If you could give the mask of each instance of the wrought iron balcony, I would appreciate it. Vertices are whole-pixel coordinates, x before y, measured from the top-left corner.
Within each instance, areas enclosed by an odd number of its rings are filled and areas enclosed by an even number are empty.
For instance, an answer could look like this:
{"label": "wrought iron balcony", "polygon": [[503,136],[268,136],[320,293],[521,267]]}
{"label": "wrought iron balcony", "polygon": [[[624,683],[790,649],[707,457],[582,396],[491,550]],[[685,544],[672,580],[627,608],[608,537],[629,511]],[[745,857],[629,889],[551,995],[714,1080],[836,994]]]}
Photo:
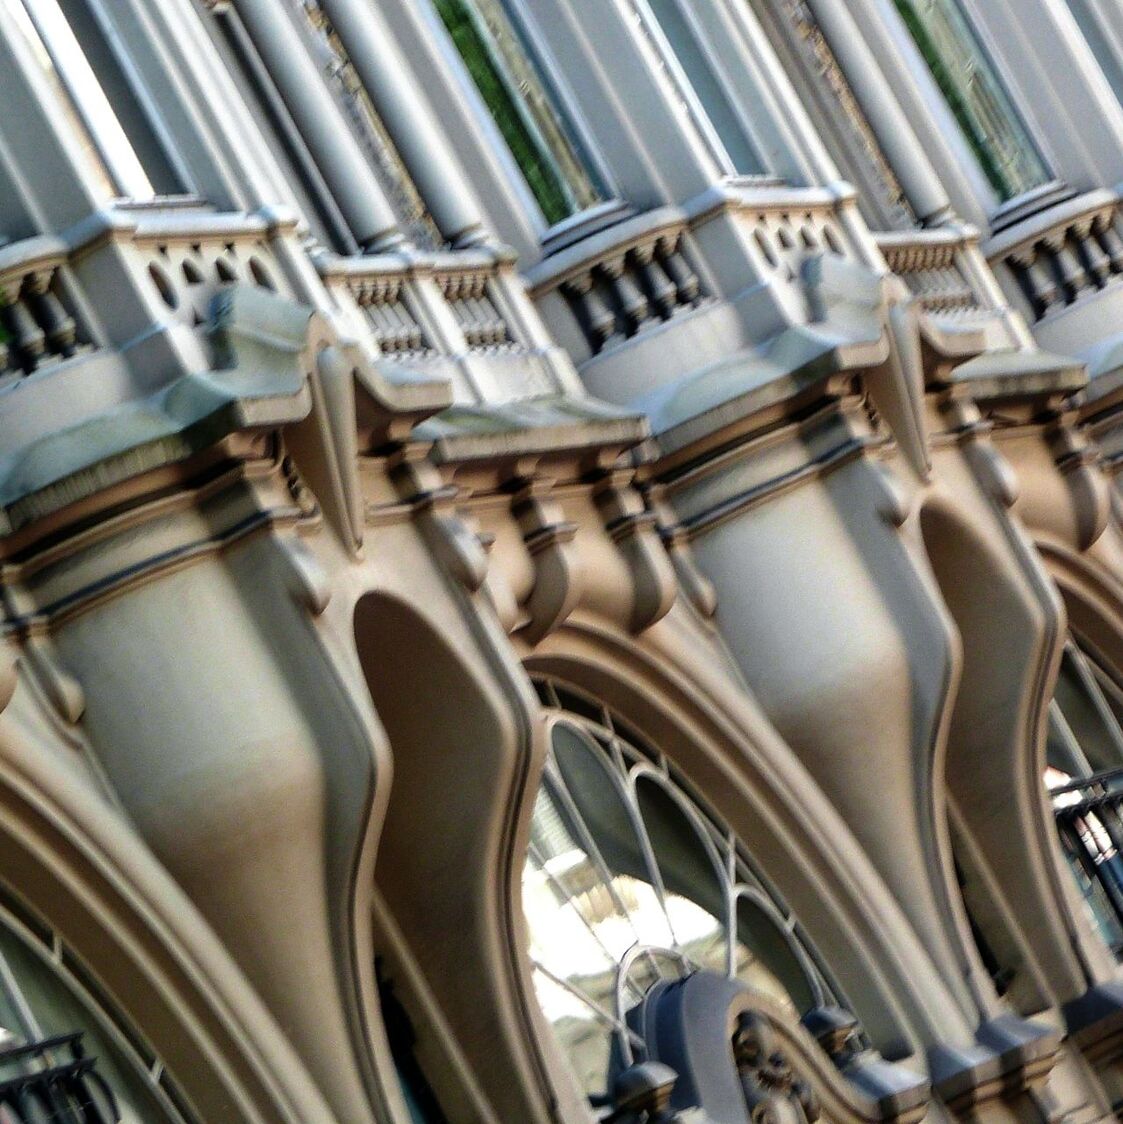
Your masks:
{"label": "wrought iron balcony", "polygon": [[1123,955],[1123,768],[1117,768],[1053,788],[1050,793],[1061,843],[1101,936],[1118,956]]}
{"label": "wrought iron balcony", "polygon": [[48,1120],[55,1124],[114,1124],[121,1119],[116,1100],[111,1089],[95,1068],[97,1058],[84,1054],[81,1031],[0,1049],[0,1119],[7,1124],[34,1124]]}

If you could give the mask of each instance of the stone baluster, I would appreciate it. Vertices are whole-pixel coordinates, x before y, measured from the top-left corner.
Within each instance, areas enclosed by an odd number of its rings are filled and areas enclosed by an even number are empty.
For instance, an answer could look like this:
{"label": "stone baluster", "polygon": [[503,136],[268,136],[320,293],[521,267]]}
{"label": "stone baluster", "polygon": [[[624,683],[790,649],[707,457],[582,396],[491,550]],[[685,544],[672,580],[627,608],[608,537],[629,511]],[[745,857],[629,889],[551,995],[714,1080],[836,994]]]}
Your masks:
{"label": "stone baluster", "polygon": [[1008,262],[1013,270],[1034,310],[1035,316],[1040,320],[1057,301],[1060,295],[1049,266],[1040,260],[1036,246],[1025,246],[1011,254]]}
{"label": "stone baluster", "polygon": [[677,288],[655,255],[656,243],[653,241],[636,247],[633,251],[638,273],[649,298],[655,305],[662,319],[669,319],[674,313],[677,301]]}
{"label": "stone baluster", "polygon": [[1111,264],[1093,235],[1093,218],[1089,217],[1073,224],[1073,232],[1088,276],[1097,288],[1103,288],[1109,279],[1111,272]]}
{"label": "stone baluster", "polygon": [[1116,213],[1113,209],[1099,213],[1093,221],[1093,230],[1101,247],[1107,256],[1112,272],[1117,273],[1123,272],[1123,240],[1115,226]]}
{"label": "stone baluster", "polygon": [[626,321],[626,335],[631,336],[638,332],[648,318],[649,312],[648,300],[639,287],[631,270],[627,252],[607,258],[600,263],[599,268],[608,280]]}
{"label": "stone baluster", "polygon": [[1048,235],[1045,240],[1045,246],[1052,259],[1060,280],[1066,303],[1073,303],[1087,284],[1087,276],[1078,256],[1070,244],[1069,229],[1065,228]]}
{"label": "stone baluster", "polygon": [[563,282],[562,288],[571,301],[594,354],[600,352],[617,330],[617,316],[604,300],[598,291],[592,269]]}
{"label": "stone baluster", "polygon": [[52,354],[68,358],[75,353],[77,345],[77,325],[50,287],[55,274],[53,270],[45,271],[41,270],[31,275],[25,284],[27,299],[36,320],[45,335],[47,347]]}
{"label": "stone baluster", "polygon": [[10,338],[10,349],[17,363],[25,373],[30,374],[36,370],[47,350],[47,342],[45,333],[36,322],[26,302],[21,278],[3,288],[2,319]]}
{"label": "stone baluster", "polygon": [[701,285],[699,279],[680,250],[681,235],[677,234],[663,236],[658,240],[656,257],[675,286],[679,304],[687,306],[697,303],[701,295]]}

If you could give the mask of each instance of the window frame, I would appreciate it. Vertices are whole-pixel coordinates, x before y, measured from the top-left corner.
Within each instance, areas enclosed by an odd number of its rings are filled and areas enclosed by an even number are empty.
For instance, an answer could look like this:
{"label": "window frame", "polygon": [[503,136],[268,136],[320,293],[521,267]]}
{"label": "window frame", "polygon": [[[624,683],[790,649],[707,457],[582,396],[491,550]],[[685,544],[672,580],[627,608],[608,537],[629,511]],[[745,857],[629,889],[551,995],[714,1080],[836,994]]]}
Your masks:
{"label": "window frame", "polygon": [[[127,58],[122,57],[106,27],[97,5],[85,3],[85,15],[96,27],[119,70],[136,111],[168,171],[178,182],[178,190],[160,191],[153,182],[153,170],[146,166],[65,8],[58,0],[0,0],[15,27],[15,32],[25,38],[33,55],[46,54],[59,99],[65,99],[64,115],[80,147],[98,162],[95,171],[84,157],[81,166],[98,180],[98,191],[109,205],[120,203],[146,205],[169,199],[178,203],[201,203],[193,178],[179,154],[158,111]],[[44,64],[37,59],[40,70],[46,75]]]}
{"label": "window frame", "polygon": [[423,22],[433,34],[433,40],[458,89],[470,105],[475,125],[487,136],[492,152],[502,167],[503,177],[531,222],[541,245],[555,250],[616,221],[630,211],[600,150],[579,106],[530,10],[496,0],[523,46],[554,109],[573,136],[577,156],[593,184],[604,194],[604,198],[550,224],[442,19],[433,0],[418,5]]}
{"label": "window frame", "polygon": [[627,0],[642,27],[649,44],[656,52],[668,72],[692,126],[703,143],[724,179],[748,183],[771,183],[782,182],[767,165],[751,116],[743,112],[741,99],[718,52],[714,48],[712,37],[699,16],[698,8],[683,0],[668,0],[677,10],[697,48],[704,56],[710,79],[718,88],[735,120],[743,144],[750,149],[759,168],[752,170],[739,169],[727,143],[663,25],[650,0]]}
{"label": "window frame", "polygon": [[[609,704],[553,674],[531,673],[542,708],[548,751],[539,785],[557,808],[577,801],[557,759],[554,731],[566,726],[597,757],[653,877],[650,884],[663,909],[673,943],[664,949],[637,943],[617,961],[617,1010],[621,1009],[622,990],[626,985],[632,956],[649,954],[678,958],[685,969],[691,964],[666,911],[663,868],[641,806],[638,785],[643,780],[656,786],[693,831],[723,890],[725,911],[720,920],[726,942],[727,974],[736,979],[737,913],[742,900],[750,904],[773,927],[804,978],[814,1011],[830,1004],[850,1006],[846,994],[798,918],[754,860],[748,848],[661,749],[641,736]],[[588,1006],[593,1018],[617,1039],[617,1046],[625,1060],[630,1054],[626,1024],[532,956],[529,946],[523,950],[532,968]],[[580,846],[583,832],[590,835],[593,859],[601,863],[599,845],[580,811],[574,838]],[[763,964],[785,986],[772,964],[757,953]],[[864,1030],[855,1032],[863,1049],[870,1044]],[[563,1056],[569,1052],[559,1038],[556,1043]],[[530,917],[525,917],[528,939],[532,932]],[[529,846],[523,862],[531,866]],[[588,711],[599,711],[599,719]]]}

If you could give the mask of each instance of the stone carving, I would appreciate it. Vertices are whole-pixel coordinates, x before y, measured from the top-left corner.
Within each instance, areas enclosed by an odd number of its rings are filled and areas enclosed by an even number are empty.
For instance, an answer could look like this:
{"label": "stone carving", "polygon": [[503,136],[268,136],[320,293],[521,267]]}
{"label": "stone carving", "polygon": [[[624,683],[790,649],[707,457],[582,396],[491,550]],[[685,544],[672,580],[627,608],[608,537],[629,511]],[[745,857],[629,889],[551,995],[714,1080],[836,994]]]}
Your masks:
{"label": "stone carving", "polygon": [[752,1124],[812,1124],[820,1118],[821,1110],[817,1097],[808,1084],[797,1077],[787,1056],[779,1047],[770,1023],[756,1012],[746,1011],[739,1014],[732,1040],[733,1054]]}

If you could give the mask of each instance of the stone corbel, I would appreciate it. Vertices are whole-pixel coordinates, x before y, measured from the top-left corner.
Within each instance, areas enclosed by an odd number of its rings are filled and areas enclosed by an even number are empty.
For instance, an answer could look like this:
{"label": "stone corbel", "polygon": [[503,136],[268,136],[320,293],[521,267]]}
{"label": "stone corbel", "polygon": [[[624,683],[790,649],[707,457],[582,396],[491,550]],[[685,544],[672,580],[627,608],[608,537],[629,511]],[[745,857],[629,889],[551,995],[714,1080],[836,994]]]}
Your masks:
{"label": "stone corbel", "polygon": [[525,605],[530,619],[521,632],[532,645],[538,642],[562,624],[580,601],[584,585],[582,566],[576,541],[578,525],[565,519],[559,504],[548,496],[552,482],[537,478],[527,483],[516,497],[512,506],[535,566],[535,581]]}
{"label": "stone corbel", "polygon": [[640,495],[632,489],[632,470],[621,470],[608,473],[594,489],[594,497],[610,537],[627,562],[632,580],[631,609],[628,626],[633,633],[638,633],[654,624],[670,611],[676,594],[675,572],[657,533],[655,514],[644,509]]}
{"label": "stone corbel", "polygon": [[1077,546],[1082,551],[1088,550],[1105,531],[1112,511],[1112,489],[1109,477],[1101,468],[1099,451],[1081,431],[1072,426],[1057,426],[1050,435],[1050,442],[1055,462],[1064,479],[1072,499],[1072,512]]}

